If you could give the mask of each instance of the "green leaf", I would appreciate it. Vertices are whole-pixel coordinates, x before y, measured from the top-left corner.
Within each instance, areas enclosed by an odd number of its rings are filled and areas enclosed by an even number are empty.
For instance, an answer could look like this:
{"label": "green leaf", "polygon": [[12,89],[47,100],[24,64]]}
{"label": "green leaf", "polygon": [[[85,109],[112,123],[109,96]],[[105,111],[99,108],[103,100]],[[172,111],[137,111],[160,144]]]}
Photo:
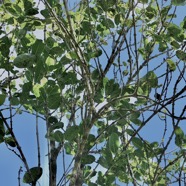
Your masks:
{"label": "green leaf", "polygon": [[182,129],[180,127],[176,127],[175,131],[174,131],[176,136],[179,136],[183,138],[184,137],[184,133]]}
{"label": "green leaf", "polygon": [[5,36],[1,38],[0,41],[0,54],[1,52],[4,57],[9,57],[10,49],[12,42],[7,36]]}
{"label": "green leaf", "polygon": [[179,147],[181,147],[183,142],[183,141],[182,137],[178,135],[178,137],[176,134],[175,140],[175,144]]}
{"label": "green leaf", "polygon": [[53,58],[49,57],[46,59],[46,62],[47,66],[53,66],[55,64],[55,60]]}
{"label": "green leaf", "polygon": [[95,157],[92,155],[86,155],[82,157],[82,164],[93,164],[91,163],[95,162]]}
{"label": "green leaf", "polygon": [[14,105],[19,105],[20,103],[19,99],[16,97],[11,97],[10,100],[11,104]]}
{"label": "green leaf", "polygon": [[137,148],[134,152],[135,156],[139,157],[140,158],[144,157],[144,151],[138,148],[138,150]]}
{"label": "green leaf", "polygon": [[102,166],[107,169],[108,167],[109,169],[109,166],[105,158],[101,156],[98,160],[98,163]]}
{"label": "green leaf", "polygon": [[42,55],[40,54],[44,51],[45,45],[43,42],[43,40],[37,39],[33,45],[32,46],[32,53],[36,55]]}
{"label": "green leaf", "polygon": [[21,68],[25,68],[30,67],[34,64],[36,60],[36,56],[31,54],[22,54],[18,56],[14,59],[14,62],[13,62],[16,67]]}
{"label": "green leaf", "polygon": [[116,14],[114,20],[116,25],[119,25],[121,23],[121,19],[122,15],[120,14]]}
{"label": "green leaf", "polygon": [[31,16],[35,15],[39,13],[38,10],[38,8],[29,8],[31,9],[27,9],[27,11],[25,13],[26,15]]}
{"label": "green leaf", "polygon": [[54,131],[56,132],[50,134],[49,138],[54,141],[61,143],[65,142],[64,141],[64,134],[63,136],[62,132],[58,131]]}
{"label": "green leaf", "polygon": [[109,148],[113,153],[117,153],[119,146],[119,138],[117,133],[112,133],[109,137]]}
{"label": "green leaf", "polygon": [[48,9],[44,9],[40,11],[41,15],[42,15],[46,18],[50,18],[50,14]]}
{"label": "green leaf", "polygon": [[163,52],[168,48],[166,43],[164,42],[159,42],[159,48],[158,48],[160,52]]}
{"label": "green leaf", "polygon": [[43,87],[39,84],[35,84],[33,87],[33,92],[36,97],[40,97],[40,88]]}
{"label": "green leaf", "polygon": [[130,129],[127,129],[125,130],[128,135],[132,136],[135,132],[134,131]]}
{"label": "green leaf", "polygon": [[12,3],[4,3],[6,11],[7,11],[14,16],[16,16],[16,18],[19,14],[14,7]]}
{"label": "green leaf", "polygon": [[167,59],[166,61],[170,70],[171,71],[175,71],[176,69],[176,65],[171,59]]}
{"label": "green leaf", "polygon": [[102,50],[101,49],[97,49],[96,51],[91,53],[91,58],[93,58],[98,57],[102,55]]}
{"label": "green leaf", "polygon": [[50,126],[50,130],[51,132],[56,129],[63,129],[64,125],[64,123],[62,122],[59,122],[55,123]]}
{"label": "green leaf", "polygon": [[47,98],[48,104],[48,108],[51,109],[56,109],[60,106],[61,102],[61,96],[59,92],[55,92],[53,93],[48,95],[48,100]]}
{"label": "green leaf", "polygon": [[185,16],[183,20],[180,24],[183,29],[186,29],[186,17]]}
{"label": "green leaf", "polygon": [[92,26],[90,22],[88,21],[82,21],[81,24],[81,32],[80,30],[81,35],[83,35],[89,33],[90,34],[92,32],[91,29]]}
{"label": "green leaf", "polygon": [[52,48],[54,45],[55,41],[52,37],[48,37],[45,42],[46,43],[48,47]]}
{"label": "green leaf", "polygon": [[58,122],[58,119],[56,117],[52,116],[51,115],[48,119],[48,122],[53,125],[54,124]]}
{"label": "green leaf", "polygon": [[42,173],[43,172],[41,167],[34,167],[30,169],[28,169],[30,170],[26,172],[23,177],[23,183],[36,183],[39,178],[41,177]]}
{"label": "green leaf", "polygon": [[13,138],[11,137],[5,137],[4,140],[6,143],[12,147],[16,147],[16,144]]}
{"label": "green leaf", "polygon": [[65,140],[71,141],[77,139],[79,131],[79,127],[77,126],[72,126],[70,127],[66,130],[66,131],[64,135],[65,136]]}
{"label": "green leaf", "polygon": [[6,97],[6,95],[4,94],[0,94],[0,105],[3,105],[5,101]]}
{"label": "green leaf", "polygon": [[186,0],[172,0],[172,4],[176,6],[184,6],[186,4]]}
{"label": "green leaf", "polygon": [[168,29],[168,35],[169,35],[176,40],[176,41],[181,42],[184,40],[184,33],[183,35],[181,27],[177,26],[176,24],[170,23],[168,26],[167,31]]}
{"label": "green leaf", "polygon": [[173,49],[179,49],[180,48],[180,44],[174,40],[174,42],[173,40],[170,44],[175,48]]}
{"label": "green leaf", "polygon": [[148,0],[140,0],[138,1],[144,4],[147,4],[148,2]]}
{"label": "green leaf", "polygon": [[156,11],[152,6],[148,6],[146,9],[145,15],[150,19],[152,19],[155,15],[156,17]]}
{"label": "green leaf", "polygon": [[176,127],[174,132],[175,132],[176,137],[175,138],[175,144],[179,147],[181,147],[184,142],[184,133],[182,129],[180,127]]}
{"label": "green leaf", "polygon": [[140,149],[143,148],[143,142],[141,141],[142,140],[136,137],[133,137],[132,140],[132,142],[135,147]]}
{"label": "green leaf", "polygon": [[186,62],[186,53],[185,52],[181,50],[177,50],[176,53],[176,55],[178,58],[179,59],[185,62]]}

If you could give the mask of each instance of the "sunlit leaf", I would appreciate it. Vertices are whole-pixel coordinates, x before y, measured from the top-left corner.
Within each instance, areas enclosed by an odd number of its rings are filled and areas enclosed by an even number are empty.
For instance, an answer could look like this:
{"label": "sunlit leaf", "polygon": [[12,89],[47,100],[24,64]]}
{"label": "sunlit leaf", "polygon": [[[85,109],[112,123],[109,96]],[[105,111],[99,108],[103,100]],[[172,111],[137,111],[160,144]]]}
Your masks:
{"label": "sunlit leaf", "polygon": [[166,61],[170,70],[171,71],[175,71],[176,69],[176,65],[171,59],[167,59]]}
{"label": "sunlit leaf", "polygon": [[35,84],[33,87],[33,92],[36,97],[40,97],[40,91],[41,85],[39,84]]}

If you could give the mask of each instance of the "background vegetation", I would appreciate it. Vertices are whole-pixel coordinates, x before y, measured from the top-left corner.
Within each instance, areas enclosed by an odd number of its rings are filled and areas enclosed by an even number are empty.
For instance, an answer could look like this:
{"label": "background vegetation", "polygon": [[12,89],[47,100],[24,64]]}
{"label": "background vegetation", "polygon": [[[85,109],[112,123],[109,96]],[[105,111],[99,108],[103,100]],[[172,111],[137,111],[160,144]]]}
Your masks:
{"label": "background vegetation", "polygon": [[[41,176],[48,180],[50,186],[62,185],[79,186],[83,185],[94,186],[98,185],[105,186],[118,185],[131,183],[135,185],[168,185],[185,183],[185,153],[186,137],[185,133],[186,87],[186,51],[186,20],[180,12],[180,8],[185,5],[185,0],[174,0],[170,1],[162,0],[83,0],[79,1],[57,0],[18,0],[14,1],[3,0],[0,9],[0,67],[1,71],[0,82],[1,91],[0,98],[0,142],[6,144],[8,149],[22,161],[24,168],[18,171],[18,185],[25,183],[32,185],[39,185],[39,180]],[[20,141],[25,139],[18,140],[15,132],[16,126],[15,117],[19,115],[26,117],[28,113],[36,118],[36,134],[29,133],[37,140],[37,158],[38,164],[31,168],[28,162],[31,156],[25,156],[25,150],[20,146]],[[41,119],[46,123],[45,137],[48,145],[48,165],[49,175],[44,175],[41,163],[40,147],[45,143],[39,140],[40,134],[39,127]],[[62,165],[57,162],[62,159]]]}

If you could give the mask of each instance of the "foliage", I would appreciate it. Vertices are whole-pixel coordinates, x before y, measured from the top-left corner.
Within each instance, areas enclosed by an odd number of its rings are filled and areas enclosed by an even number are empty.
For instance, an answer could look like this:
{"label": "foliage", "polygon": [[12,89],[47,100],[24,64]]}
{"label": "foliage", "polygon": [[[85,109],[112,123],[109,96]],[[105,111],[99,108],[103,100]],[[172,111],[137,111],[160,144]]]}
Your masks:
{"label": "foliage", "polygon": [[[49,147],[47,155],[49,163],[49,186],[62,185],[79,186],[85,184],[90,186],[99,185],[115,185],[131,183],[135,185],[166,185],[176,182],[181,183],[185,173],[185,152],[186,138],[184,124],[186,107],[183,102],[186,96],[185,76],[186,70],[186,42],[186,19],[177,18],[177,12],[181,6],[185,4],[184,0],[165,1],[149,0],[134,1],[110,0],[98,0],[90,1],[82,0],[78,3],[63,1],[40,0],[35,2],[31,0],[18,0],[14,1],[4,0],[0,8],[1,19],[0,36],[0,68],[2,73],[0,84],[2,91],[0,95],[0,142],[4,144],[22,160],[26,173],[22,176],[24,183],[36,185],[41,176],[47,179],[47,175],[42,174],[43,170],[40,163],[40,151],[39,134],[37,130],[38,165],[30,168],[28,162],[18,141],[14,130],[15,120],[15,115],[28,113],[32,114],[37,118],[42,118],[46,124],[46,137]],[[61,151],[72,158],[64,166],[63,172],[57,172],[58,165],[57,160]],[[156,99],[153,95],[158,92],[162,99]],[[9,109],[9,117],[5,117],[5,110]],[[159,133],[154,136],[155,130]]]}

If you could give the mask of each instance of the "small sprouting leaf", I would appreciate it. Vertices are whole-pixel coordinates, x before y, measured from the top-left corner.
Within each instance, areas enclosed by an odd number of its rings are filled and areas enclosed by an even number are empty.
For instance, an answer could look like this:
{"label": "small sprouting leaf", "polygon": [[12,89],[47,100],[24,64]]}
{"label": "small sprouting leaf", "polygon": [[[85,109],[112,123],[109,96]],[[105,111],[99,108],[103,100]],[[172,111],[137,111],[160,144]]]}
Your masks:
{"label": "small sprouting leaf", "polygon": [[34,63],[36,59],[36,56],[31,54],[22,54],[18,56],[14,59],[14,65],[19,68],[24,68],[31,67]]}
{"label": "small sprouting leaf", "polygon": [[36,183],[39,178],[41,177],[42,173],[42,168],[40,167],[34,167],[32,168],[24,174],[23,178],[23,182],[26,183]]}
{"label": "small sprouting leaf", "polygon": [[0,94],[0,105],[3,105],[4,101],[5,103],[6,95],[5,94]]}
{"label": "small sprouting leaf", "polygon": [[176,69],[176,65],[171,59],[167,59],[166,61],[170,70],[171,71],[175,71]]}
{"label": "small sprouting leaf", "polygon": [[109,135],[109,147],[112,152],[115,153],[118,151],[119,145],[119,139],[118,134],[114,133],[112,133],[110,137]]}

